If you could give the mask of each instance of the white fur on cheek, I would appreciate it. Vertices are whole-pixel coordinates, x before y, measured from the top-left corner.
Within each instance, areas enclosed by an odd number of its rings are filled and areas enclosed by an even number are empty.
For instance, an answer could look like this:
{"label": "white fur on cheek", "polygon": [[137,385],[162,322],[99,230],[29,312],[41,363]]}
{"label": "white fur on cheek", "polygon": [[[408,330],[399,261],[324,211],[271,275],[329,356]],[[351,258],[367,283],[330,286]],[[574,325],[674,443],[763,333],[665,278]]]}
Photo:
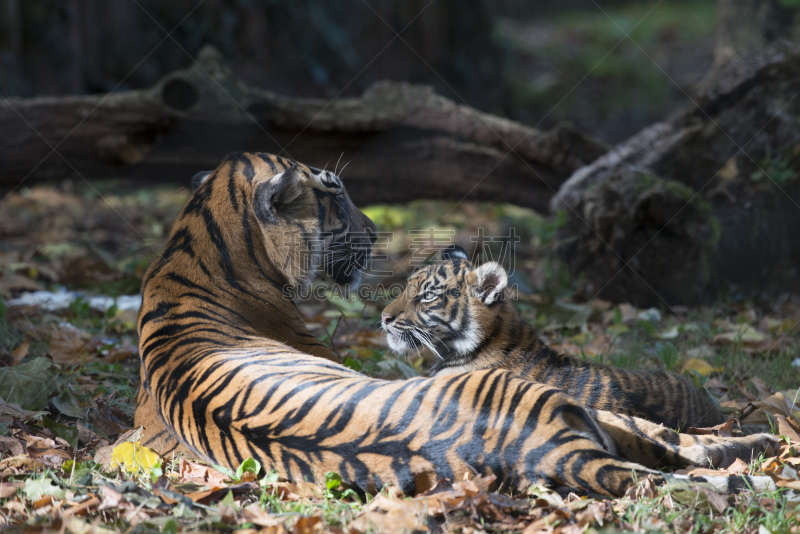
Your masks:
{"label": "white fur on cheek", "polygon": [[469,306],[467,306],[464,312],[470,314],[469,327],[464,331],[462,331],[460,337],[453,343],[453,347],[460,355],[467,355],[476,350],[483,338],[483,332],[481,328],[474,319],[474,316],[471,312]]}
{"label": "white fur on cheek", "polygon": [[476,326],[463,333],[462,337],[455,341],[452,347],[462,355],[466,355],[472,353],[479,346],[481,338],[481,328]]}
{"label": "white fur on cheek", "polygon": [[386,335],[387,341],[389,348],[401,354],[407,354],[411,349],[411,347],[399,337],[392,333],[386,330]]}

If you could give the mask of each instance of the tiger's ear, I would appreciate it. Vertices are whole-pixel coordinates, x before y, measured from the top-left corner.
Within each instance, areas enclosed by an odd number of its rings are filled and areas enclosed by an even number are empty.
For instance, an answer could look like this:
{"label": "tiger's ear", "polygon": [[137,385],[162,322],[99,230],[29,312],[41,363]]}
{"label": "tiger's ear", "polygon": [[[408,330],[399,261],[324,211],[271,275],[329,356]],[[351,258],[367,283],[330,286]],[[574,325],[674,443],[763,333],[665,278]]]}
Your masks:
{"label": "tiger's ear", "polygon": [[289,204],[302,194],[301,175],[301,171],[298,170],[296,162],[291,167],[282,173],[276,175],[268,181],[260,184],[256,189],[254,203],[255,211],[258,218],[263,222],[274,222],[278,206]]}
{"label": "tiger's ear", "polygon": [[473,271],[476,278],[475,295],[480,298],[482,302],[489,305],[498,300],[502,295],[503,290],[506,288],[508,281],[507,273],[501,265],[495,262],[489,262],[479,266]]}
{"label": "tiger's ear", "polygon": [[442,250],[441,255],[443,260],[447,261],[464,260],[469,261],[469,256],[465,249],[457,245],[451,245],[446,248]]}
{"label": "tiger's ear", "polygon": [[213,172],[214,171],[202,171],[197,173],[192,177],[191,182],[191,191],[194,192],[206,181]]}

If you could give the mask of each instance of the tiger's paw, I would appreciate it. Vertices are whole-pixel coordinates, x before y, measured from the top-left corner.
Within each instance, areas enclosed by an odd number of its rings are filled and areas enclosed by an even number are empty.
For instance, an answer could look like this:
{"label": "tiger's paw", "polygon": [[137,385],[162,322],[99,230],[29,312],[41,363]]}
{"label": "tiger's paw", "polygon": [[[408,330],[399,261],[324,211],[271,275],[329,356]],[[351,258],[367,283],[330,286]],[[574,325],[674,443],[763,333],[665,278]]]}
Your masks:
{"label": "tiger's paw", "polygon": [[692,466],[726,468],[739,459],[748,463],[762,453],[766,456],[772,456],[778,451],[780,440],[775,436],[761,433],[743,437],[723,437],[707,436],[705,442],[688,448],[686,458]]}

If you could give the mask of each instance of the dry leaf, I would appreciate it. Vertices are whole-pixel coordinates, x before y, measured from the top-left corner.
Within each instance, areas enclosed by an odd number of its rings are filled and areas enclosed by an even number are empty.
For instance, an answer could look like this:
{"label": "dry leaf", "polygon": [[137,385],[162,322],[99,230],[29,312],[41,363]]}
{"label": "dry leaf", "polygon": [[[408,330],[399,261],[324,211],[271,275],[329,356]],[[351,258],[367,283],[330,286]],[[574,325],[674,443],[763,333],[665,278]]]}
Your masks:
{"label": "dry leaf", "polygon": [[621,315],[624,323],[631,324],[636,321],[637,317],[637,313],[636,308],[629,304],[623,303],[618,306]]}
{"label": "dry leaf", "polygon": [[726,476],[726,471],[719,471],[711,469],[698,467],[687,467],[689,468],[681,469],[674,472],[677,474],[686,475],[700,477],[713,477]]}
{"label": "dry leaf", "polygon": [[425,503],[417,500],[401,499],[392,499],[379,494],[366,508],[364,512],[350,526],[360,532],[371,530],[378,532],[406,532],[418,530],[427,530],[427,525],[425,519]]}
{"label": "dry leaf", "polygon": [[122,443],[127,442],[135,442],[140,440],[143,433],[143,427],[137,427],[126,432],[119,437],[113,445],[110,445],[99,448],[95,453],[94,462],[103,466],[106,471],[110,471],[112,469],[111,464],[113,452],[115,448]]}
{"label": "dry leaf", "polygon": [[778,426],[778,431],[779,435],[785,436],[789,438],[792,443],[796,444],[800,444],[800,437],[793,427],[790,424],[787,420],[785,416],[781,415],[776,415]]}
{"label": "dry leaf", "polygon": [[768,398],[771,394],[771,389],[767,383],[763,380],[757,377],[755,377],[750,380],[756,388],[758,396],[762,399]]}
{"label": "dry leaf", "polygon": [[690,371],[695,371],[702,376],[707,376],[713,373],[719,373],[724,371],[724,367],[714,367],[704,360],[697,358],[690,358],[684,363],[682,370],[683,372]]}
{"label": "dry leaf", "polygon": [[732,431],[734,423],[739,424],[738,420],[734,418],[729,418],[718,430],[718,435],[721,437],[733,437]]}
{"label": "dry leaf", "polygon": [[19,404],[7,402],[0,397],[0,414],[9,415],[24,422],[29,419],[40,417],[43,414],[50,413],[45,411],[33,411],[22,409]]}
{"label": "dry leaf", "polygon": [[40,509],[53,503],[53,496],[47,495],[35,501],[32,505],[35,510],[40,510]]}
{"label": "dry leaf", "polygon": [[[746,425],[769,426],[772,420],[764,410],[759,408],[753,411],[746,416],[742,419],[742,423]],[[752,404],[748,406],[752,406]]]}
{"label": "dry leaf", "polygon": [[734,400],[730,400],[726,401],[720,402],[720,406],[726,408],[732,408],[736,410],[741,410],[743,409],[743,405],[742,405],[738,402]]}
{"label": "dry leaf", "polygon": [[783,488],[795,490],[800,490],[800,480],[780,480],[776,482],[776,486]]}
{"label": "dry leaf", "polygon": [[184,495],[194,502],[207,505],[222,499],[230,492],[233,492],[234,496],[245,494],[260,488],[255,482],[245,482],[213,490],[195,492]]}
{"label": "dry leaf", "polygon": [[79,422],[78,421],[77,426],[79,433],[79,442],[83,445],[87,445],[91,443],[95,440],[101,440],[100,436]]}
{"label": "dry leaf", "polygon": [[62,515],[66,518],[67,517],[78,515],[84,515],[94,508],[100,505],[100,501],[96,496],[91,496],[90,498],[74,507],[64,510]]}
{"label": "dry leaf", "polygon": [[31,343],[31,338],[27,338],[24,342],[13,351],[12,356],[12,365],[15,366],[21,363],[22,359],[26,357],[30,347]]}
{"label": "dry leaf", "polygon": [[125,502],[125,497],[114,489],[108,486],[101,486],[102,500],[97,510],[114,509],[119,507],[121,503]]}
{"label": "dry leaf", "polygon": [[444,479],[440,479],[433,488],[417,497],[426,503],[429,515],[443,515],[459,508],[463,506],[467,499],[475,495],[478,490],[468,492],[462,487],[457,488]]}
{"label": "dry leaf", "polygon": [[201,485],[206,485],[213,489],[225,486],[225,482],[229,480],[227,476],[213,468],[185,460],[181,458],[179,470],[180,475],[179,482],[193,482]]}
{"label": "dry leaf", "polygon": [[4,272],[0,271],[0,296],[7,298],[9,298],[15,293],[19,293],[27,291],[40,291],[44,289],[39,283],[27,277],[14,273]]}
{"label": "dry leaf", "polygon": [[9,482],[0,480],[0,498],[5,499],[15,495],[16,491],[24,487],[24,481]]}
{"label": "dry leaf", "polygon": [[698,486],[693,488],[705,495],[708,501],[718,512],[722,513],[728,506],[728,497],[721,494],[703,486]]}
{"label": "dry leaf", "polygon": [[260,509],[260,508],[256,503],[256,505],[246,508],[242,511],[242,515],[245,521],[249,522],[261,527],[276,527],[282,525],[283,521]]}
{"label": "dry leaf", "polygon": [[[113,340],[100,338],[80,329],[69,323],[63,321],[51,333],[49,352],[55,364],[71,364],[93,362],[98,361],[108,363],[112,363],[123,360],[138,354],[138,348],[134,346],[128,337],[121,344],[114,346],[106,351],[105,347],[116,342]],[[103,348],[103,353],[99,352]]]}
{"label": "dry leaf", "polygon": [[552,529],[552,527],[557,525],[567,523],[571,517],[571,515],[568,511],[557,509],[544,517],[528,525],[522,532],[522,534],[532,534],[537,533],[545,529]]}
{"label": "dry leaf", "polygon": [[776,457],[770,457],[761,461],[759,465],[759,469],[765,473],[767,473],[776,469],[782,465],[778,462]]}
{"label": "dry leaf", "polygon": [[710,427],[701,428],[689,427],[683,432],[690,435],[709,435],[717,432],[720,437],[732,437],[732,431],[734,423],[740,428],[742,427],[737,418],[729,417],[727,421],[723,423]]}
{"label": "dry leaf", "polygon": [[741,475],[747,473],[749,470],[749,465],[738,457],[731,465],[726,468],[727,473],[731,475]]}
{"label": "dry leaf", "polygon": [[[64,450],[56,448],[48,448],[28,447],[27,452],[32,458],[41,459],[52,462],[54,458],[58,458],[62,460],[69,460],[74,458],[71,454]],[[58,462],[59,465],[64,462]]]}
{"label": "dry leaf", "polygon": [[[787,399],[782,392],[777,392],[763,400],[750,403],[759,408],[742,420],[742,424],[755,425],[770,425],[770,418],[766,415],[782,415],[788,417],[795,417],[800,414],[800,411],[796,410],[797,407],[792,400]],[[792,408],[796,408],[793,415]]]}
{"label": "dry leaf", "polygon": [[736,157],[731,157],[725,164],[717,173],[723,180],[732,180],[738,176],[739,170],[737,164]]}
{"label": "dry leaf", "polygon": [[[579,527],[584,527],[596,524],[603,526],[613,521],[613,510],[609,501],[593,501],[585,509],[580,511],[575,514],[575,518]],[[669,497],[668,493],[665,497]]]}
{"label": "dry leaf", "polygon": [[34,469],[36,464],[35,460],[26,455],[20,455],[0,460],[0,476],[5,476],[5,471],[12,471],[12,474],[16,474],[22,471],[30,471]]}
{"label": "dry leaf", "polygon": [[733,344],[741,341],[742,345],[749,346],[755,345],[765,340],[765,336],[750,325],[742,324],[733,326],[733,331],[717,334],[713,339],[714,343],[719,344]]}
{"label": "dry leaf", "polygon": [[108,349],[107,354],[97,358],[97,360],[109,363],[119,362],[138,355],[138,346],[132,343],[131,339],[129,337],[125,337],[120,344]]}
{"label": "dry leaf", "polygon": [[63,322],[52,331],[50,340],[49,351],[54,363],[59,364],[67,364],[80,363],[83,361],[93,361],[93,355],[95,347],[92,346],[93,336],[69,323]]}
{"label": "dry leaf", "polygon": [[310,517],[300,517],[292,528],[291,533],[294,534],[310,534],[324,531],[324,523],[322,517],[318,516],[312,516]]}
{"label": "dry leaf", "polygon": [[299,483],[291,482],[278,482],[267,484],[267,491],[272,490],[279,499],[286,501],[299,501],[305,499],[317,499],[322,498],[322,492],[319,487],[309,482],[304,481]]}
{"label": "dry leaf", "polygon": [[160,463],[160,456],[150,449],[142,445],[138,442],[124,442],[113,448],[111,456],[111,460],[109,464],[112,469],[118,466],[128,473],[135,473],[141,469],[148,471],[152,469],[156,464]]}
{"label": "dry leaf", "polygon": [[9,451],[13,456],[18,456],[23,455],[25,451],[23,446],[19,439],[13,437],[7,436],[0,436],[0,449]]}

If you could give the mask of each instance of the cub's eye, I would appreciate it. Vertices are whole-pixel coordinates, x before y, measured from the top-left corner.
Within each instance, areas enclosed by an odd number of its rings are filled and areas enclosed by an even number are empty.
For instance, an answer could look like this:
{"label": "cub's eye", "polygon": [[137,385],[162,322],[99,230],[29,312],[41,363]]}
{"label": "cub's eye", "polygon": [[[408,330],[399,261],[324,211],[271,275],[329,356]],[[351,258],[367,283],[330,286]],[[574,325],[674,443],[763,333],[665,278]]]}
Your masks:
{"label": "cub's eye", "polygon": [[438,294],[429,291],[425,293],[422,296],[421,302],[425,303],[434,301],[438,298]]}

